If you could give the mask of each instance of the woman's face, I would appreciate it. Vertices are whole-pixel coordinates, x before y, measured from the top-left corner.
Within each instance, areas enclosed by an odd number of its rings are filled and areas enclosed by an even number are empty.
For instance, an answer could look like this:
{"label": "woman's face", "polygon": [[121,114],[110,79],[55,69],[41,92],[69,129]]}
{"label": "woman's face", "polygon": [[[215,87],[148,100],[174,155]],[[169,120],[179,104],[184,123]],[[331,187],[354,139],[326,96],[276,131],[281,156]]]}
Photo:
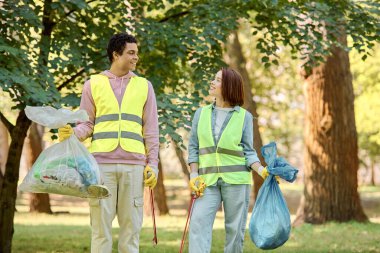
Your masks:
{"label": "woman's face", "polygon": [[209,94],[217,98],[222,98],[222,72],[221,70],[217,72],[215,76],[215,79],[211,81],[210,87],[209,90]]}

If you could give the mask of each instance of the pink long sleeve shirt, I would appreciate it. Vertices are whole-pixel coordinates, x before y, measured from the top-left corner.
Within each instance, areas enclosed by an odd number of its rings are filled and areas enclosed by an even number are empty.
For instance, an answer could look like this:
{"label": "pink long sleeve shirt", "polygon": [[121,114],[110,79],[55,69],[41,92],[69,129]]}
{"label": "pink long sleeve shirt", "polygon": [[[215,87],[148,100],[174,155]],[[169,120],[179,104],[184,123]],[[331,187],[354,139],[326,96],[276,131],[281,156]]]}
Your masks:
{"label": "pink long sleeve shirt", "polygon": [[[157,107],[156,100],[152,84],[148,81],[148,94],[143,113],[143,138],[147,152],[146,156],[138,153],[128,152],[122,149],[120,145],[112,152],[100,153],[92,153],[98,163],[114,163],[131,164],[146,165],[148,164],[157,170],[158,164],[159,139],[158,120]],[[74,130],[75,135],[82,141],[89,137],[91,137],[94,130],[94,124],[96,116],[96,107],[91,93],[90,80],[87,80],[84,85],[81,98],[80,109],[86,110],[89,116],[89,121],[83,122],[78,122]],[[121,77],[117,77],[108,70],[101,73],[108,76],[111,86],[120,106],[127,86],[131,77],[136,75],[132,72],[130,72],[126,75]]]}

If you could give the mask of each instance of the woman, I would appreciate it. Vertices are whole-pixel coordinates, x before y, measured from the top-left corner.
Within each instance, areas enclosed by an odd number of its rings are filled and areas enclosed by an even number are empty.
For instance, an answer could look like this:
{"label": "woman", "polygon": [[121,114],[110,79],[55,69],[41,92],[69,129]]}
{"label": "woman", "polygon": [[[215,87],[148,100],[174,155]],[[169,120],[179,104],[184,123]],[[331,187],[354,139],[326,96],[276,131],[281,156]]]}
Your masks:
{"label": "woman", "polygon": [[222,202],[225,215],[225,222],[226,240],[223,252],[242,252],[252,181],[251,172],[253,168],[263,177],[267,177],[267,170],[261,165],[256,152],[253,147],[253,118],[251,114],[241,107],[244,101],[243,81],[239,73],[232,69],[222,68],[216,75],[210,86],[209,94],[216,98],[213,104],[200,108],[196,112],[193,119],[191,135],[189,143],[189,163],[191,168],[190,181],[191,190],[199,197],[194,204],[190,225],[189,240],[189,253],[196,253],[211,252],[212,229],[216,213]]}

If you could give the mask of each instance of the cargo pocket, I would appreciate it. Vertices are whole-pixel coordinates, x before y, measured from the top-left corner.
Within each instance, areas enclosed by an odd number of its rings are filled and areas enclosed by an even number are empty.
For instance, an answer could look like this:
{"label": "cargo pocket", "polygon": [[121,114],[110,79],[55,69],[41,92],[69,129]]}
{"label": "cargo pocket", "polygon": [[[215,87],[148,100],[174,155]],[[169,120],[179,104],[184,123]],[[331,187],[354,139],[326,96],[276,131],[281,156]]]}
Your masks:
{"label": "cargo pocket", "polygon": [[135,207],[142,207],[144,204],[143,197],[137,197],[135,198],[134,199],[134,203]]}
{"label": "cargo pocket", "polygon": [[143,197],[135,197],[134,200],[134,209],[133,214],[134,212],[134,217],[132,223],[133,223],[134,231],[137,233],[139,233],[141,229],[143,220],[143,209],[144,201]]}

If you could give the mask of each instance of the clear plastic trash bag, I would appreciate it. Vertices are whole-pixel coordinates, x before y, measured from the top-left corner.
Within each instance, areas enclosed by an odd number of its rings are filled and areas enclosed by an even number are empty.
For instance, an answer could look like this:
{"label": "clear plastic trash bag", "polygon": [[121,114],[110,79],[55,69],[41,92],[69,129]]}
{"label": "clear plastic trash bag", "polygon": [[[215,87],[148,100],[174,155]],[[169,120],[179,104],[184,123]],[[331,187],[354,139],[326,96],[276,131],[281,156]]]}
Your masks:
{"label": "clear plastic trash bag", "polygon": [[259,249],[274,249],[284,244],[288,239],[290,234],[291,226],[290,214],[286,202],[275,178],[276,175],[289,182],[293,182],[296,178],[298,170],[290,165],[288,163],[283,157],[277,157],[277,150],[275,142],[272,142],[267,145],[263,146],[261,152],[267,164],[267,169],[270,174],[266,179],[260,189],[250,218],[249,229],[250,238]]}
{"label": "clear plastic trash bag", "polygon": [[86,111],[82,110],[74,111],[76,112],[64,108],[58,109],[49,106],[37,107],[39,106],[34,107],[28,106],[25,109],[26,116],[34,122],[49,128],[56,129],[64,126],[69,123],[75,123],[79,121],[88,121],[89,118]]}
{"label": "clear plastic trash bag", "polygon": [[[102,198],[110,196],[107,188],[101,185],[100,173],[98,165],[95,159],[73,133],[69,138],[46,149],[41,153],[19,187],[21,191],[40,193],[51,193],[81,197],[90,198]],[[57,128],[62,127],[69,123],[88,120],[88,116],[86,112],[82,110],[74,112],[64,109],[57,110],[51,107],[31,107],[27,106],[25,110],[27,117],[33,121],[50,128]]]}

